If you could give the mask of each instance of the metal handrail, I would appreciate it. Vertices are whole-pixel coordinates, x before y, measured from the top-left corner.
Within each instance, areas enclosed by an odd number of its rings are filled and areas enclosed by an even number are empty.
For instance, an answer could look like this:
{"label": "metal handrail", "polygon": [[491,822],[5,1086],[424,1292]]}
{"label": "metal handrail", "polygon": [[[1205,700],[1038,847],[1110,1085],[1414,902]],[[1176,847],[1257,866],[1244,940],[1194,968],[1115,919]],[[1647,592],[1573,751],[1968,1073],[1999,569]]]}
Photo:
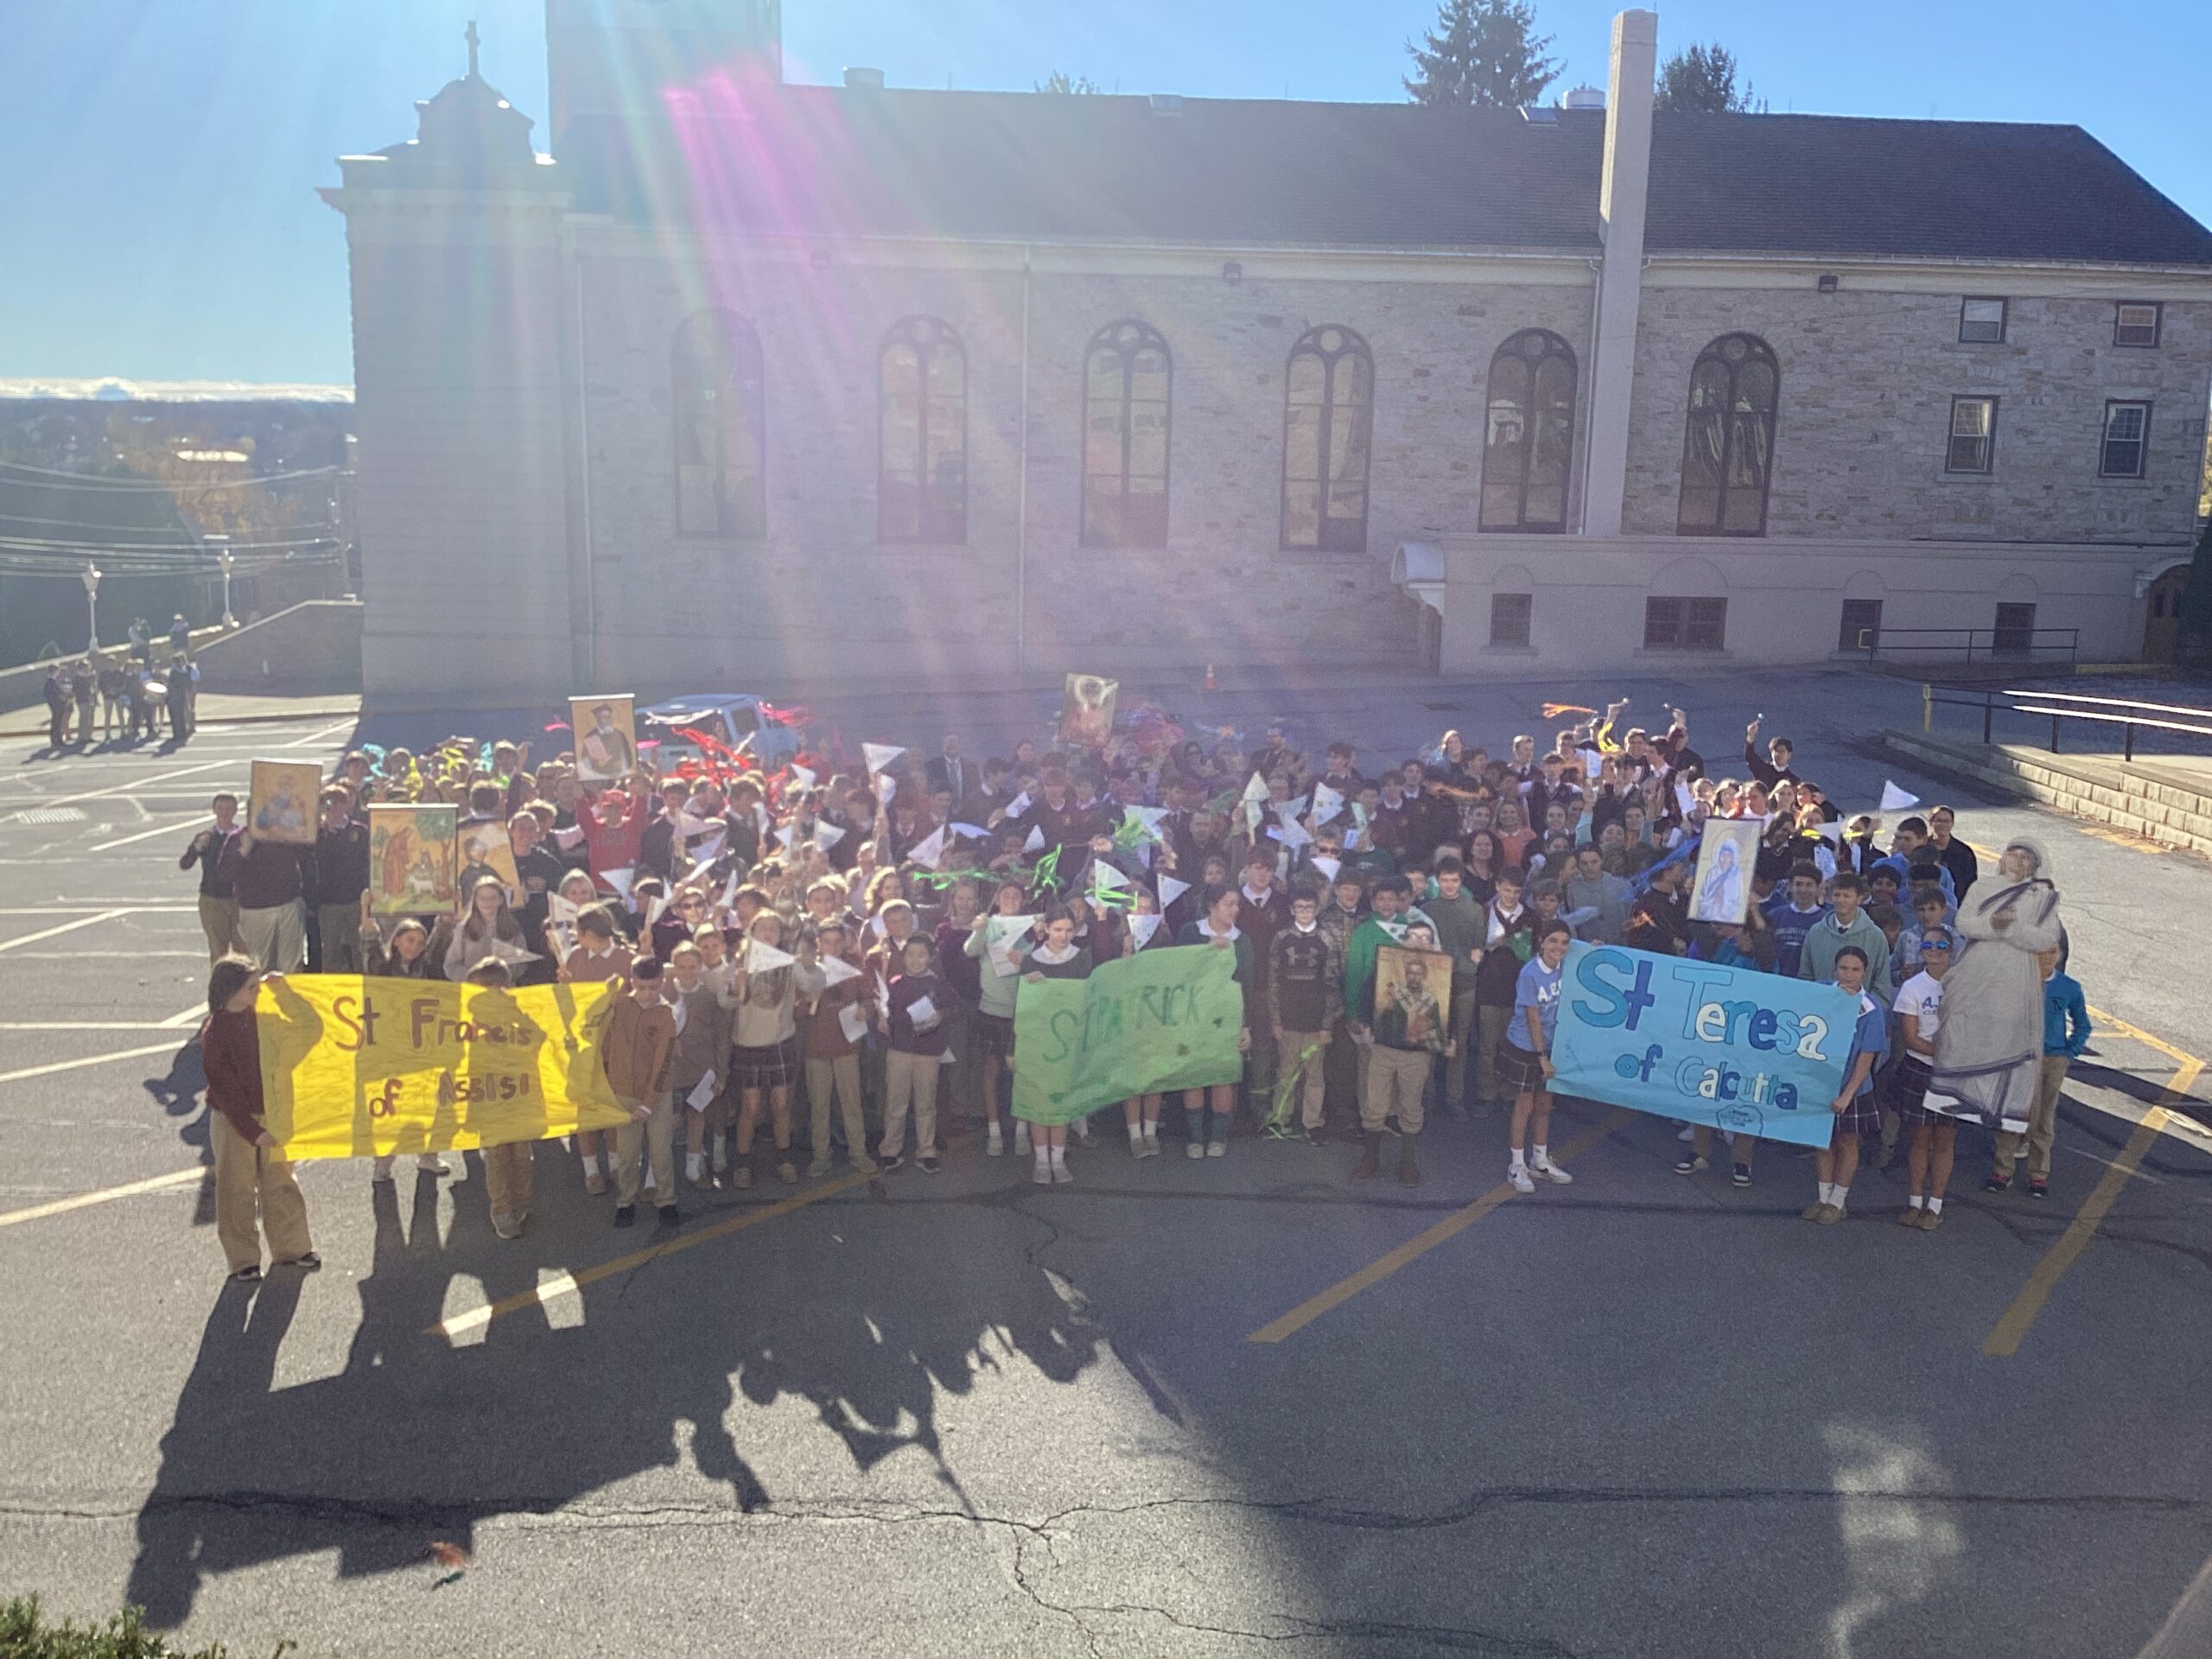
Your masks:
{"label": "metal handrail", "polygon": [[[1939,706],[1979,709],[1983,714],[1982,742],[1992,744],[1994,714],[2000,711],[2047,716],[2051,721],[2049,752],[2059,753],[2061,721],[2068,719],[2120,725],[2123,728],[2123,759],[2133,762],[2137,728],[2171,731],[2212,739],[2212,709],[2017,689],[1998,690],[1930,682],[1923,684],[1923,731],[1932,731],[1933,709]],[[2157,717],[2163,715],[2184,715],[2205,723],[2193,724]],[[2058,703],[2089,703],[2089,708],[2061,708]],[[2126,711],[2112,713],[2099,712],[2103,709]]]}
{"label": "metal handrail", "polygon": [[[1856,650],[1866,652],[1868,663],[1874,663],[1885,648],[1895,653],[1955,652],[1962,638],[1965,661],[1973,662],[1979,657],[1990,661],[2015,661],[2048,652],[2051,660],[2078,661],[2079,628],[2039,627],[2016,630],[1991,627],[1896,628],[1876,625],[1859,629]],[[1947,643],[1897,645],[1898,639],[1918,639],[1941,635]],[[2025,635],[2025,644],[2015,643]]]}

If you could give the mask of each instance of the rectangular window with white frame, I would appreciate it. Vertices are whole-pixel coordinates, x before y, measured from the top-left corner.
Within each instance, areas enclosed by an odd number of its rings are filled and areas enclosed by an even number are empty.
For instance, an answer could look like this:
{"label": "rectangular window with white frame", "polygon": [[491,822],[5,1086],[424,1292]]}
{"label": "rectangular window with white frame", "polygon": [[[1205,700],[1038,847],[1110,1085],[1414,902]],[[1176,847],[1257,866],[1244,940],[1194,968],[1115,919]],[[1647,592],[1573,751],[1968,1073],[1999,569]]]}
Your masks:
{"label": "rectangular window with white frame", "polygon": [[2101,444],[2099,476],[2109,479],[2141,479],[2146,475],[2148,426],[2152,405],[2144,401],[2108,401],[2106,404],[2102,437]]}
{"label": "rectangular window with white frame", "polygon": [[2154,348],[2159,345],[2162,322],[2162,305],[2158,302],[2122,302],[2116,304],[2113,344],[2122,347]]}
{"label": "rectangular window with white frame", "polygon": [[1962,343],[2003,343],[2005,338],[2008,302],[2003,297],[1968,296],[1962,299],[1958,327],[1958,340]]}
{"label": "rectangular window with white frame", "polygon": [[1998,400],[1993,396],[1953,396],[1945,471],[1954,474],[1989,474],[1993,469],[1994,429]]}

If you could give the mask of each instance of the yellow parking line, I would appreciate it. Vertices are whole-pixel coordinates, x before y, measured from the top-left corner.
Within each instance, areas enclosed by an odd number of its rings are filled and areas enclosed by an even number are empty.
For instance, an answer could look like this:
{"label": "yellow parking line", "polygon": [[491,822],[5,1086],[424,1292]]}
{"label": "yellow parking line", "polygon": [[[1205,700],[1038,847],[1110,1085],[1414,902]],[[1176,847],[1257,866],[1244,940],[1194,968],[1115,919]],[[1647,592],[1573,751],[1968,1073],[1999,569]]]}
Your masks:
{"label": "yellow parking line", "polygon": [[[1273,1344],[1283,1340],[1364,1289],[1369,1288],[1449,1239],[1517,1195],[1510,1184],[1500,1184],[1478,1199],[1251,1334],[1248,1342]],[[1618,1109],[1602,1123],[1585,1132],[1561,1149],[1555,1156],[1562,1165],[1580,1155],[1637,1115],[1626,1109]]]}
{"label": "yellow parking line", "polygon": [[204,1166],[148,1179],[0,1214],[1,1229],[142,1193],[165,1190],[201,1181],[207,1172]]}
{"label": "yellow parking line", "polygon": [[[2147,1113],[2075,1217],[2066,1231],[2037,1263],[2023,1288],[1997,1322],[1982,1346],[1985,1356],[2010,1357],[2015,1353],[2058,1281],[2086,1247],[2167,1121],[2168,1113],[2163,1102]],[[2190,1058],[2177,1070],[2167,1088],[2165,1100],[2183,1099],[2204,1069],[2202,1062]]]}
{"label": "yellow parking line", "polygon": [[424,1334],[450,1338],[484,1328],[498,1318],[580,1292],[585,1286],[632,1270],[656,1259],[670,1255],[781,1217],[866,1183],[871,1177],[855,1172],[783,1201],[741,1213],[579,1272],[563,1272],[526,1291],[450,1317],[426,1329]]}

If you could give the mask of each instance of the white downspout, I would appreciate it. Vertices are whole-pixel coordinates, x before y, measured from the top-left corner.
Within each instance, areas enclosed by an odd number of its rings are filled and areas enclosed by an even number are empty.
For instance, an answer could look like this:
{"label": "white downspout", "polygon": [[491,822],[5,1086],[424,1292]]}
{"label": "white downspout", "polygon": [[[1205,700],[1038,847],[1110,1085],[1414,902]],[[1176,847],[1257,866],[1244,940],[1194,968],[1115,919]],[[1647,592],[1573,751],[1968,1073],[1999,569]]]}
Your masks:
{"label": "white downspout", "polygon": [[597,654],[596,577],[591,502],[588,408],[582,259],[573,251],[575,259],[575,298],[576,342],[575,359],[577,379],[582,526],[585,576],[586,678],[589,683],[598,684]]}
{"label": "white downspout", "polygon": [[1658,18],[1651,10],[1628,10],[1616,15],[1612,35],[1599,211],[1604,238],[1603,264],[1596,296],[1598,314],[1584,514],[1585,534],[1603,537],[1620,536],[1624,524],[1629,434],[1643,270],[1654,100]]}
{"label": "white downspout", "polygon": [[1017,677],[1026,677],[1027,663],[1026,643],[1027,605],[1027,547],[1030,473],[1030,336],[1032,271],[1030,248],[1023,248],[1021,310],[1020,436],[1016,566],[1017,610],[1015,642]]}

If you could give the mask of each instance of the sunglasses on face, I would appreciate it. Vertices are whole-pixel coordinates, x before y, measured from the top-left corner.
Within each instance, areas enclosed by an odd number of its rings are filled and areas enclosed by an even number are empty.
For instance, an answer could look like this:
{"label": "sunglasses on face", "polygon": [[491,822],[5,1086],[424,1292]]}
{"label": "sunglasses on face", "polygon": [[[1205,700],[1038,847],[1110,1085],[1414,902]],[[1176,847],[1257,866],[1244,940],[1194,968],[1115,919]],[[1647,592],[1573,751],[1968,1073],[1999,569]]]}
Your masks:
{"label": "sunglasses on face", "polygon": [[1946,939],[1923,939],[1920,947],[1923,953],[1938,951],[1948,953],[1954,950],[1951,943]]}

